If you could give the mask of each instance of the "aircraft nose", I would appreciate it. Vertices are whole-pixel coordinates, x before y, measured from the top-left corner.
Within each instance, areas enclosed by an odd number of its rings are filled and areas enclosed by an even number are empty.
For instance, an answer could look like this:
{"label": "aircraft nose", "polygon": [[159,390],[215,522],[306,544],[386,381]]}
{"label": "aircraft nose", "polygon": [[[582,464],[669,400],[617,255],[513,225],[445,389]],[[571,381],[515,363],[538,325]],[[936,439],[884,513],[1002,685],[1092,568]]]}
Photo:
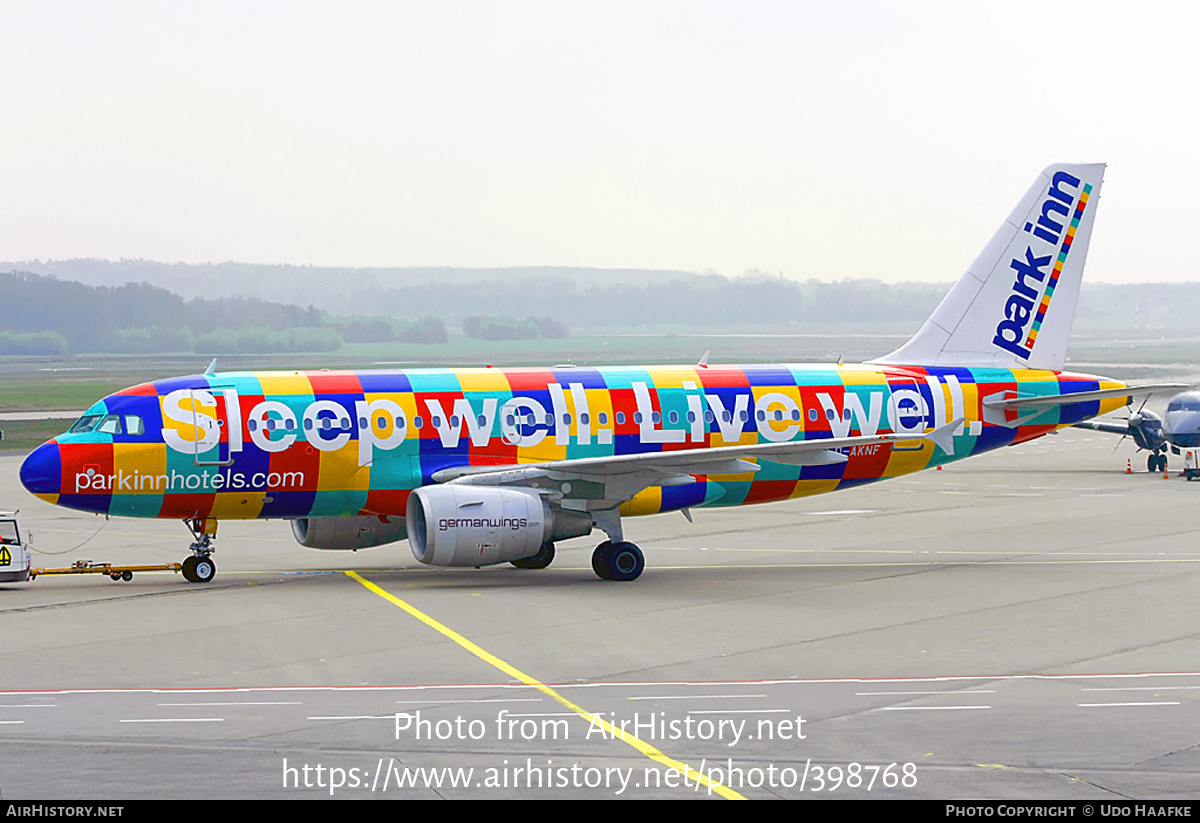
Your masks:
{"label": "aircraft nose", "polygon": [[1183,411],[1170,411],[1165,415],[1164,426],[1171,436],[1171,441],[1176,445],[1183,448],[1193,448],[1200,445],[1200,412],[1185,410]]}
{"label": "aircraft nose", "polygon": [[47,443],[38,447],[26,457],[20,468],[20,480],[27,490],[36,495],[54,495],[60,493],[61,463],[59,449],[57,443]]}

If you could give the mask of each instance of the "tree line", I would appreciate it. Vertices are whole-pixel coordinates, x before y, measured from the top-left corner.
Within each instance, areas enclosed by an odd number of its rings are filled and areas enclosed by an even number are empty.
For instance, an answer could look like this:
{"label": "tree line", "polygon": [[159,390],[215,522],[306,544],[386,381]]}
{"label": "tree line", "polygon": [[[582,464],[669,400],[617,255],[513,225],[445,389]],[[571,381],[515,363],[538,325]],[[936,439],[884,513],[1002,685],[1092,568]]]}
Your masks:
{"label": "tree line", "polygon": [[[344,343],[444,343],[449,338],[445,321],[431,314],[409,319],[364,315],[335,316],[317,309],[247,297],[186,299],[163,288],[144,283],[115,286],[93,286],[26,272],[0,273],[0,355],[65,355],[77,353],[194,353],[207,355],[337,351]],[[479,315],[466,318],[462,324],[465,335],[490,341],[564,337],[568,332],[566,324],[550,316],[517,318]]]}
{"label": "tree line", "polygon": [[311,306],[304,307],[245,297],[188,300],[156,285],[130,283],[115,287],[91,286],[26,272],[0,272],[0,355],[63,355],[75,353],[144,353],[189,352],[205,354],[335,351],[346,342],[393,342],[444,343],[448,335],[442,319],[430,316],[407,320],[387,318],[331,316]]}

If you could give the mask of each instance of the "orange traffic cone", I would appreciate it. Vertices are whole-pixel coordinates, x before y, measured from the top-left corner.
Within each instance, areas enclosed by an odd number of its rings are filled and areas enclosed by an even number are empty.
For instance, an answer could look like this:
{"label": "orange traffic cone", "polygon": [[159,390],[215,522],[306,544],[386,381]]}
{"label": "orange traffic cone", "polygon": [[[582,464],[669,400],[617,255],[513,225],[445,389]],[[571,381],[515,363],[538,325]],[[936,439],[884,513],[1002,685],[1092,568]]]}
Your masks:
{"label": "orange traffic cone", "polygon": [[1131,459],[1127,459],[1127,465],[1126,474],[1132,474]]}

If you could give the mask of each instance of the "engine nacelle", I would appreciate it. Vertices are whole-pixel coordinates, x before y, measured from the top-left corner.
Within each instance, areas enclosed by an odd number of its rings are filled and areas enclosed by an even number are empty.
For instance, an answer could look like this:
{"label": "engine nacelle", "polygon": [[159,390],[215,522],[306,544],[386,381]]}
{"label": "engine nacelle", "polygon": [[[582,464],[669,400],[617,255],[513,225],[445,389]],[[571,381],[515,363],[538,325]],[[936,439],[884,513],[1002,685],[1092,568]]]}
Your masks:
{"label": "engine nacelle", "polygon": [[351,550],[374,547],[402,540],[407,536],[405,519],[400,517],[357,516],[343,517],[300,518],[291,521],[291,526],[295,539],[302,545],[309,548],[328,550]]}
{"label": "engine nacelle", "polygon": [[[417,489],[408,497],[407,520],[411,526],[409,540],[414,556],[422,563],[438,566],[475,566],[490,565],[533,556],[544,542],[555,537],[554,516],[548,502],[533,490],[450,484]],[[584,515],[588,532],[591,527],[591,518]]]}

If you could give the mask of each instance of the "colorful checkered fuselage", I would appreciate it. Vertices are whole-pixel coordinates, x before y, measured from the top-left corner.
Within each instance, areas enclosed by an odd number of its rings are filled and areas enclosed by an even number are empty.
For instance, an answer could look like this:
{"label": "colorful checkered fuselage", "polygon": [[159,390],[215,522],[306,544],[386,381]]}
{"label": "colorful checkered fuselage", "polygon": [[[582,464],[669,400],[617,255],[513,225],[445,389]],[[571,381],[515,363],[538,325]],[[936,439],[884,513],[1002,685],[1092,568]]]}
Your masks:
{"label": "colorful checkered fuselage", "polygon": [[742,505],[810,495],[905,474],[1037,437],[1064,426],[1120,408],[1125,398],[1060,405],[1032,415],[986,409],[983,400],[1123,388],[1123,384],[1086,375],[1030,370],[802,365],[564,368],[218,373],[163,380],[132,387],[97,402],[87,415],[116,420],[108,429],[66,434],[45,445],[45,484],[34,493],[53,503],[92,512],[141,517],[234,519],[404,515],[409,492],[433,481],[437,471],[461,466],[503,466],[639,453],[891,433],[921,433],[961,418],[950,454],[926,438],[843,448],[846,462],[798,466],[759,459],[759,472],[691,477],[695,481],[647,488],[620,508],[628,516],[708,505]]}

